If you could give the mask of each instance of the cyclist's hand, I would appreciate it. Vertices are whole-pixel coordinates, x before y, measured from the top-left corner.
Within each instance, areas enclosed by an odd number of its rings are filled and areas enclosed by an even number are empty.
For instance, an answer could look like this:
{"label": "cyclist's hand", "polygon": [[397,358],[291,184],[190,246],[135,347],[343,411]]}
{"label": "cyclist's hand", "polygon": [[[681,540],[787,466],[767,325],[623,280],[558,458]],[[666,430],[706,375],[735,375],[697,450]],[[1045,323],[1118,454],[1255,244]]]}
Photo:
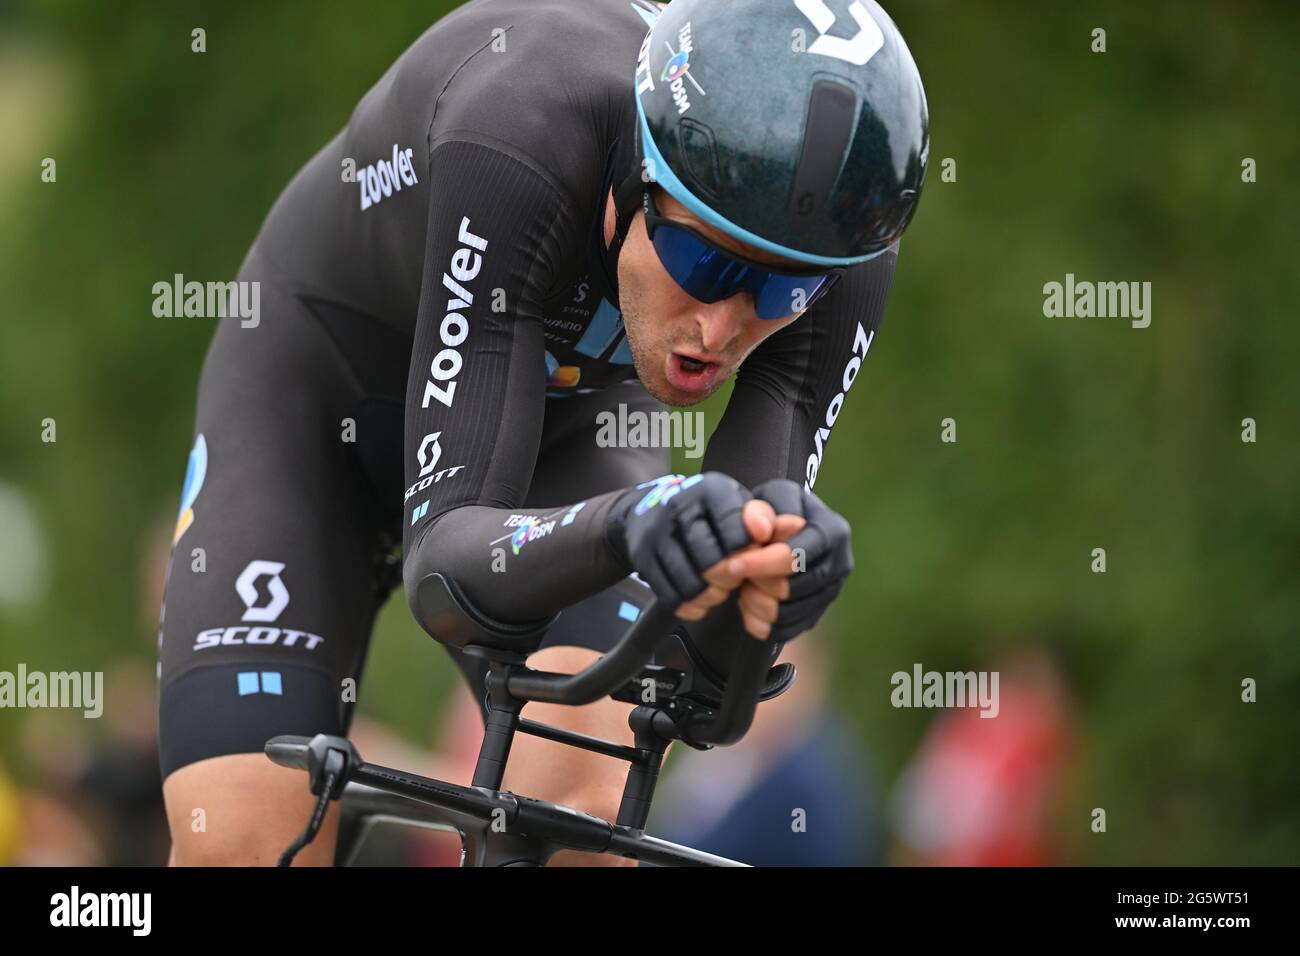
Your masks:
{"label": "cyclist's hand", "polygon": [[754,489],[754,499],[770,503],[784,532],[795,528],[799,518],[806,523],[782,542],[775,538],[768,547],[730,559],[729,570],[748,578],[740,599],[747,602],[755,617],[762,619],[771,617],[773,601],[778,603],[770,634],[773,640],[786,641],[813,627],[838,594],[853,565],[850,525],[843,517],[829,509],[820,499],[790,480],[780,479],[766,482]]}
{"label": "cyclist's hand", "polygon": [[[678,609],[678,615],[682,620],[695,621],[702,620],[712,608],[726,600],[733,591],[740,587],[739,607],[746,630],[759,639],[766,638],[777,612],[777,601],[786,585],[783,578],[761,578],[750,580],[730,569],[730,555],[708,569],[703,576],[710,586],[705,591]],[[750,554],[772,550],[773,554],[768,560],[783,561],[788,552],[785,548],[771,549],[771,541],[783,541],[803,527],[803,519],[790,516],[777,516],[768,502],[755,499],[745,503],[742,514],[746,529],[754,542],[739,553]],[[764,588],[774,596],[768,597]],[[753,590],[754,596],[746,597]]]}
{"label": "cyclist's hand", "polygon": [[[789,576],[793,571],[794,564],[789,546],[776,547],[776,545],[787,542],[806,526],[806,519],[796,515],[782,514],[774,517],[770,551],[775,557],[758,556],[746,562],[748,567],[767,564],[774,570],[773,574],[746,578],[740,586],[738,603],[748,631],[759,640],[770,637],[772,625],[777,621],[782,601],[790,596]],[[756,499],[752,504],[770,507],[767,502]]]}
{"label": "cyclist's hand", "polygon": [[[610,512],[611,538],[621,542],[629,562],[660,600],[676,609],[710,591],[707,601],[714,598],[710,588],[719,586],[705,579],[705,573],[754,542],[742,513],[745,505],[752,497],[748,489],[730,477],[718,472],[707,472],[687,479],[672,474],[640,486],[621,498]],[[739,582],[726,589],[724,578],[719,578],[726,596]]]}

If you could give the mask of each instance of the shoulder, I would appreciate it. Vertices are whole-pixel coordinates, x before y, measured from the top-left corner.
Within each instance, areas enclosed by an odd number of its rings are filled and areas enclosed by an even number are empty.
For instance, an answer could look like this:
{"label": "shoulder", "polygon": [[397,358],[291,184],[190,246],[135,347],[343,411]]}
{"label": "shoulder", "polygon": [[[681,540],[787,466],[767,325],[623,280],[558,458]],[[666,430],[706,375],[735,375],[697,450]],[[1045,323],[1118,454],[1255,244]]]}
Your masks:
{"label": "shoulder", "polygon": [[616,138],[632,133],[635,114],[632,85],[637,50],[645,34],[645,24],[627,0],[478,0],[470,5],[476,15],[456,22],[456,54],[462,60],[439,93],[430,128],[430,151],[450,140],[474,141],[508,152],[568,190],[599,180],[608,150]]}

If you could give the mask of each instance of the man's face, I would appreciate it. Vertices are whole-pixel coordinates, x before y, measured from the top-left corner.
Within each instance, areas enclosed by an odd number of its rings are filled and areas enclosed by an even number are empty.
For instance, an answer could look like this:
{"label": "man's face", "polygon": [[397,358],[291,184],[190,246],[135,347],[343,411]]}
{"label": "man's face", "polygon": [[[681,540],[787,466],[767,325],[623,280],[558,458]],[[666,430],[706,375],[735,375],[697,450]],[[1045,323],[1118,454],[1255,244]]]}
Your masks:
{"label": "man's face", "polygon": [[[698,404],[719,388],[763,340],[796,320],[797,313],[775,320],[758,319],[751,293],[743,292],[710,305],[690,297],[663,268],[646,231],[644,211],[638,211],[631,223],[618,260],[620,310],[638,377],[651,396],[669,405],[684,406]],[[777,268],[800,269],[802,265],[745,245],[701,221],[658,187],[652,187],[655,205],[662,216],[680,221],[725,250]],[[610,197],[605,230],[607,243],[613,235],[613,201]]]}

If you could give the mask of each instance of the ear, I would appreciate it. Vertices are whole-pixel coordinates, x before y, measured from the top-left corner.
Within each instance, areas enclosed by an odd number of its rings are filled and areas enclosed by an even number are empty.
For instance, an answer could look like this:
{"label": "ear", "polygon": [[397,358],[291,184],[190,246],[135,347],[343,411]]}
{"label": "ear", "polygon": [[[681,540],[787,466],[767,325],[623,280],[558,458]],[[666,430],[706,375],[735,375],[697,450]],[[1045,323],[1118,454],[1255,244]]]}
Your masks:
{"label": "ear", "polygon": [[645,186],[641,179],[639,168],[633,168],[613,193],[616,218],[613,238],[606,246],[612,250],[615,246],[621,247],[636,216],[641,210],[641,201]]}

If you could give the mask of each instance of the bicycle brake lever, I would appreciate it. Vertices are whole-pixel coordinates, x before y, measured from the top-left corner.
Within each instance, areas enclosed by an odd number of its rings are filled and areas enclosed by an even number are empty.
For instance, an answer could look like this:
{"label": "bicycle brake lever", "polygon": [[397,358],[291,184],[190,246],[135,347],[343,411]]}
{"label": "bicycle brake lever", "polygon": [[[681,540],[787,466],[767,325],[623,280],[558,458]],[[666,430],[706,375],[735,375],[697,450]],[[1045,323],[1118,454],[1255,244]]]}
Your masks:
{"label": "bicycle brake lever", "polygon": [[339,798],[352,772],[364,762],[353,744],[345,738],[323,734],[318,734],[307,743],[307,770],[313,795],[321,796],[328,779],[331,783],[328,799],[335,800]]}

